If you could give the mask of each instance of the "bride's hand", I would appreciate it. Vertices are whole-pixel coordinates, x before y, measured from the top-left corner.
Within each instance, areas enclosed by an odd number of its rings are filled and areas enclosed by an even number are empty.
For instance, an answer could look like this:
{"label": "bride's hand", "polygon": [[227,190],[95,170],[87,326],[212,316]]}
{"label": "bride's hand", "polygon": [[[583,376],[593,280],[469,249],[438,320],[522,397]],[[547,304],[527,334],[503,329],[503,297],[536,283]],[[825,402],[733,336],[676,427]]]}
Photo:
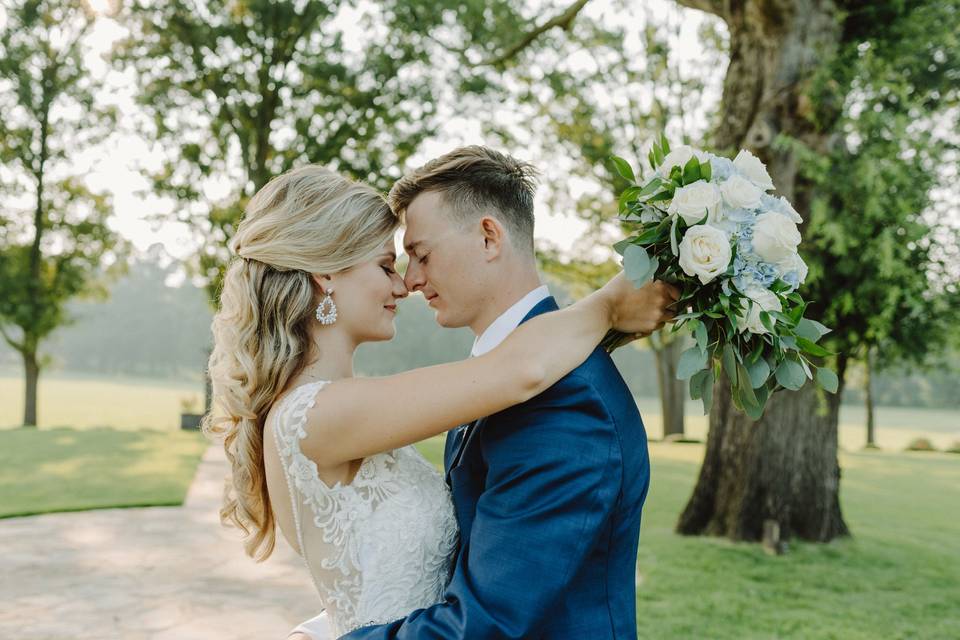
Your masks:
{"label": "bride's hand", "polygon": [[654,280],[637,289],[622,271],[600,290],[607,298],[610,308],[612,328],[626,334],[631,334],[636,338],[644,337],[661,328],[675,317],[677,311],[672,307],[681,295],[678,288],[665,282]]}

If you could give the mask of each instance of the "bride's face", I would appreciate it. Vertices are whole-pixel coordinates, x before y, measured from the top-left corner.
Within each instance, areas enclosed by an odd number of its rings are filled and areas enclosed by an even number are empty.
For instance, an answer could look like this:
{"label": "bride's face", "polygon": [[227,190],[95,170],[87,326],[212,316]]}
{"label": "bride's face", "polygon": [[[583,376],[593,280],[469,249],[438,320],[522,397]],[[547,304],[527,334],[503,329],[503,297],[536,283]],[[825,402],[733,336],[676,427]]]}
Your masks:
{"label": "bride's face", "polygon": [[409,294],[402,278],[396,271],[396,252],[394,240],[390,238],[383,246],[382,253],[372,260],[355,266],[334,276],[330,282],[323,281],[325,286],[333,286],[333,299],[337,306],[337,321],[334,327],[347,332],[356,343],[391,340],[395,334],[394,322],[396,315],[398,301]]}

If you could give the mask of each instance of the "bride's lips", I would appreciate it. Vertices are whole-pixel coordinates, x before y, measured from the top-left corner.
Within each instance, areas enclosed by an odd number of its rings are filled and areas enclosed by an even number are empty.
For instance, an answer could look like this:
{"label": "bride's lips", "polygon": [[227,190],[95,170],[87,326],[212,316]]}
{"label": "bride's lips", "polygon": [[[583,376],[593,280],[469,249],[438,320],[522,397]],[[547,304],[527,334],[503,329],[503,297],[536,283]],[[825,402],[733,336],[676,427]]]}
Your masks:
{"label": "bride's lips", "polygon": [[397,306],[395,305],[384,305],[384,308],[390,311],[395,314],[397,313]]}
{"label": "bride's lips", "polygon": [[432,304],[433,300],[437,299],[438,298],[438,294],[433,294],[426,298],[428,305]]}

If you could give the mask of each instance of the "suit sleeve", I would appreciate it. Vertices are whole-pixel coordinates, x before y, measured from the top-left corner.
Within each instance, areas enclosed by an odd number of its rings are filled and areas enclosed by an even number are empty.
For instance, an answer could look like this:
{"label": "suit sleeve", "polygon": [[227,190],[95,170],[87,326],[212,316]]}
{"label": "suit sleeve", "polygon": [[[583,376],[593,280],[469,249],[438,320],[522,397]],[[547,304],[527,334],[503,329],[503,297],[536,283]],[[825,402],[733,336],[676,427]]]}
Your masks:
{"label": "suit sleeve", "polygon": [[479,435],[488,470],[465,553],[461,553],[443,602],[389,624],[363,628],[343,637],[351,640],[410,639],[507,639],[532,637],[602,534],[620,490],[621,473],[619,444],[610,414],[590,382],[575,372],[530,402],[512,408],[487,422]]}

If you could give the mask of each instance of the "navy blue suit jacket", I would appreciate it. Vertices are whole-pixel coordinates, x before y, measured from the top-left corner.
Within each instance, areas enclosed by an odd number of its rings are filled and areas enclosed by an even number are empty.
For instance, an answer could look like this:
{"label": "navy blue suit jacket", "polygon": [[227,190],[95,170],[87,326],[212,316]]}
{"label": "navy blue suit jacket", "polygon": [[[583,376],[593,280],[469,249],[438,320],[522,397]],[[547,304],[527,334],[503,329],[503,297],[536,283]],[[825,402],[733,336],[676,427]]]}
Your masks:
{"label": "navy blue suit jacket", "polygon": [[[444,462],[462,537],[452,577],[441,602],[389,624],[361,628],[343,637],[352,640],[397,640],[591,639],[636,639],[635,570],[641,514],[650,479],[646,434],[633,398],[609,356],[598,347],[585,362],[546,391],[530,400],[448,433]],[[524,319],[559,308],[552,297],[541,301]]]}

